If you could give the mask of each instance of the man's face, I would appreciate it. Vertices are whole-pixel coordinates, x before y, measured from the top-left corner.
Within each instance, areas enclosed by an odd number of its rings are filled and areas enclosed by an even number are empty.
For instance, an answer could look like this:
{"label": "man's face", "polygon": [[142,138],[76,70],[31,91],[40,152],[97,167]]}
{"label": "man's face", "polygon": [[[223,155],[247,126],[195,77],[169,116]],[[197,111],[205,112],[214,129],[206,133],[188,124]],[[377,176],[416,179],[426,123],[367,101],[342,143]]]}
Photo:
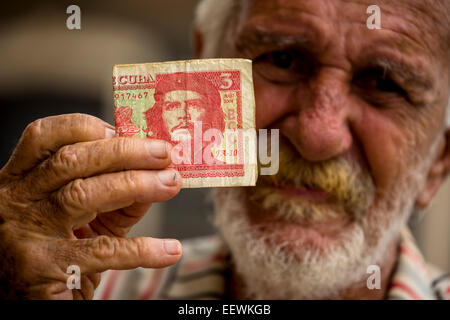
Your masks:
{"label": "man's face", "polygon": [[163,118],[166,128],[170,134],[173,134],[175,130],[182,129],[187,129],[191,132],[195,121],[202,121],[206,111],[204,97],[198,93],[193,91],[176,90],[168,92],[164,95],[163,110]]}
{"label": "man's face", "polygon": [[[218,211],[217,222],[233,251],[238,269],[250,279],[260,277],[258,270],[265,273],[268,280],[285,287],[281,295],[313,288],[317,295],[333,295],[354,281],[360,281],[368,265],[382,263],[384,252],[397,236],[425,182],[426,175],[440,142],[449,82],[446,50],[441,46],[443,37],[435,22],[439,20],[439,11],[426,1],[387,1],[381,3],[381,30],[368,30],[366,9],[372,1],[342,1],[251,0],[242,2],[241,9],[228,31],[221,56],[237,56],[252,59],[256,102],[256,122],[258,128],[280,128],[280,173],[274,177],[259,177],[257,187],[237,190],[217,190]],[[276,265],[284,272],[280,279],[280,270],[270,271]]]}

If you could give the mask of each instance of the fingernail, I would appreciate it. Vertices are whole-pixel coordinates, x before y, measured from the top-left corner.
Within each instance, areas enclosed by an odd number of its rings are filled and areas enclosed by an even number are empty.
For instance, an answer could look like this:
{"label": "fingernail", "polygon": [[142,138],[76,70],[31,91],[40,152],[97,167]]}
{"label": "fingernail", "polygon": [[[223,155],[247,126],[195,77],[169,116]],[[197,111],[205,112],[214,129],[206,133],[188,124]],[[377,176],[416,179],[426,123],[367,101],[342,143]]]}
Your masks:
{"label": "fingernail", "polygon": [[105,130],[105,138],[110,139],[110,138],[114,138],[116,135],[116,134],[115,130],[114,130],[110,128],[106,127]]}
{"label": "fingernail", "polygon": [[151,141],[148,145],[148,146],[150,153],[153,157],[160,158],[167,158],[168,154],[167,149],[168,149],[166,141]]}
{"label": "fingernail", "polygon": [[173,186],[177,184],[177,180],[178,176],[177,173],[171,170],[164,170],[158,172],[158,177],[160,181],[164,184],[168,186]]}
{"label": "fingernail", "polygon": [[179,241],[175,240],[164,240],[164,248],[167,254],[172,255],[177,255],[181,253],[181,245]]}

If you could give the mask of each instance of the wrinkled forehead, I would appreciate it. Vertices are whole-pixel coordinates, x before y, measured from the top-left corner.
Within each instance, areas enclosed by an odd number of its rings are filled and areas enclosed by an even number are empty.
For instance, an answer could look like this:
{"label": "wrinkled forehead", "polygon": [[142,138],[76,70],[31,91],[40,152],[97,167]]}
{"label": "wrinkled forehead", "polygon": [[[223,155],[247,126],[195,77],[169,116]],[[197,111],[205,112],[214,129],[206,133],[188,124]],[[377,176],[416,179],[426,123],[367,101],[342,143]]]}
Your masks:
{"label": "wrinkled forehead", "polygon": [[164,97],[164,101],[167,102],[185,101],[190,100],[200,99],[202,96],[198,93],[194,91],[184,90],[173,90],[175,91],[170,91],[165,94]]}
{"label": "wrinkled forehead", "polygon": [[[344,0],[241,0],[240,5],[240,12],[237,25],[241,30],[250,24],[258,25],[262,28],[276,24],[280,22],[296,24],[300,22],[307,22],[310,35],[322,38],[325,31],[331,31],[335,34],[343,33],[347,34],[356,33],[363,28],[367,29],[366,23],[369,16],[366,9],[373,4],[378,5],[381,10],[381,28],[403,36],[403,41],[406,46],[419,48],[433,55],[445,55],[448,59],[450,32],[450,0]],[[327,24],[331,28],[326,28]]]}

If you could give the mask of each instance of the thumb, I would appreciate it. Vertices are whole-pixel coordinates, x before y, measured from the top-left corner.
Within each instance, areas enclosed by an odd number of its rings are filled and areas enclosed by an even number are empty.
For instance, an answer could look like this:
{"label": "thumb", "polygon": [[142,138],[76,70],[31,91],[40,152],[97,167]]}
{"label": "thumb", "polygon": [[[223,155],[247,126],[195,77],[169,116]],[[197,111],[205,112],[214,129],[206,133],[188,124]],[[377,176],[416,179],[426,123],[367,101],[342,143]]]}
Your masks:
{"label": "thumb", "polygon": [[107,270],[119,270],[134,269],[139,267],[150,268],[160,268],[169,266],[174,264],[181,258],[182,252],[182,247],[180,241],[173,239],[161,239],[146,237],[127,238],[111,237],[102,235],[94,238],[75,240],[65,240],[68,254],[72,251],[74,258],[73,264],[77,264],[80,268],[82,273],[92,273],[103,272]]}

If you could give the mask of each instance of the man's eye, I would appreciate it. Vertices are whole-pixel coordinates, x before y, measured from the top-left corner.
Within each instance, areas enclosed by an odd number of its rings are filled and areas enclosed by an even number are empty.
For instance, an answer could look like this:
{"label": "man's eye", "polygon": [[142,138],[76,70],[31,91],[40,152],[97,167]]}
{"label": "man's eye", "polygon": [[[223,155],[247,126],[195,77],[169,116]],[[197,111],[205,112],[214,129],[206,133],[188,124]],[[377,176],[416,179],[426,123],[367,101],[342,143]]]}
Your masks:
{"label": "man's eye", "polygon": [[361,74],[355,78],[354,82],[359,89],[367,90],[373,92],[393,93],[401,95],[407,97],[406,91],[396,83],[393,79],[386,75],[380,70],[368,70]]}
{"label": "man's eye", "polygon": [[380,91],[389,92],[399,92],[402,90],[392,79],[386,78],[377,78],[376,81],[376,89]]}
{"label": "man's eye", "polygon": [[163,107],[164,107],[164,109],[168,111],[176,109],[180,106],[180,103],[174,102],[170,103],[165,103]]}
{"label": "man's eye", "polygon": [[255,71],[268,80],[277,83],[291,83],[299,80],[311,73],[311,64],[306,61],[300,53],[292,50],[287,50],[285,51],[276,51],[264,54],[254,60],[254,65]]}
{"label": "man's eye", "polygon": [[294,57],[292,53],[288,52],[284,52],[280,51],[282,52],[275,52],[271,54],[268,55],[268,57],[271,61],[273,65],[278,67],[279,68],[284,69],[288,69],[292,66],[294,61]]}
{"label": "man's eye", "polygon": [[188,102],[187,105],[188,108],[191,109],[201,110],[202,108],[199,102]]}

